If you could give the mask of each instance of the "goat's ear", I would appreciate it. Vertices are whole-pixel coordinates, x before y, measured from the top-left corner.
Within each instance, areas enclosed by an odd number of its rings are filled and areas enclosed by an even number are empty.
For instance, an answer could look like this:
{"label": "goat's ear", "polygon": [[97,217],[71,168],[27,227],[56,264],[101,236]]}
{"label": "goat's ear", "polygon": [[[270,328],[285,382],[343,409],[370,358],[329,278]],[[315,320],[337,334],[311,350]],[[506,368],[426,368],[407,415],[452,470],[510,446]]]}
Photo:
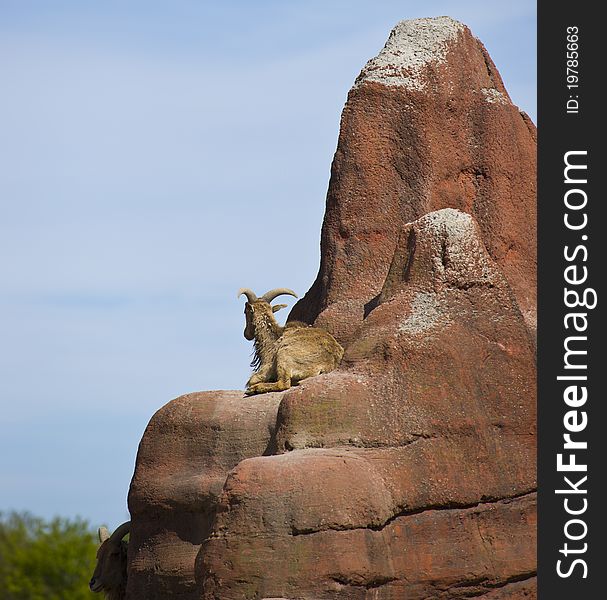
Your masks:
{"label": "goat's ear", "polygon": [[274,313],[288,306],[287,304],[278,304],[272,306],[272,312]]}

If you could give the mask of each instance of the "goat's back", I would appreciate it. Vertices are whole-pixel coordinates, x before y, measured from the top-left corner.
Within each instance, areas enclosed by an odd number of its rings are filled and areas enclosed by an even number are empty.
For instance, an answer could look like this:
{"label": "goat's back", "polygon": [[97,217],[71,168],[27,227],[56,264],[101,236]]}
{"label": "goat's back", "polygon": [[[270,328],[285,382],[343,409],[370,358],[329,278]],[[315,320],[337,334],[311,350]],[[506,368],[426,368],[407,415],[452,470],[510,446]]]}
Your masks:
{"label": "goat's back", "polygon": [[339,364],[342,358],[344,350],[331,334],[324,330],[296,322],[292,322],[287,324],[282,335],[277,344],[277,365],[282,365],[292,374],[292,378],[297,381],[305,378],[334,370]]}

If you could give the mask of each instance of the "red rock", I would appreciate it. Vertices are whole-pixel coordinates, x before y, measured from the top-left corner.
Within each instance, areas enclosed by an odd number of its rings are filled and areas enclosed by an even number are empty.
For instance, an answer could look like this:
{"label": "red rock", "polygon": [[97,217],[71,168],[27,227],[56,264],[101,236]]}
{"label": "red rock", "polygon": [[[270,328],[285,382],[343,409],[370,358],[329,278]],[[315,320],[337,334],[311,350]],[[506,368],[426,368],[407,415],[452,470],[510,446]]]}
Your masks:
{"label": "red rock", "polygon": [[296,306],[289,317],[327,327],[342,343],[348,343],[365,316],[365,306],[379,294],[390,266],[401,225],[434,210],[450,207],[472,214],[480,225],[484,244],[509,281],[531,332],[536,328],[536,129],[529,117],[512,104],[498,72],[481,42],[463,25],[446,17],[401,22],[392,32],[385,48],[365,66],[349,94],[343,113],[337,150],[333,161],[321,241],[321,263],[318,276],[308,294]]}
{"label": "red rock", "polygon": [[277,410],[282,393],[270,393],[245,399],[242,391],[190,393],[170,402],[156,413],[147,427],[139,447],[135,471],[129,493],[129,505],[132,521],[129,548],[129,566],[127,598],[147,600],[163,600],[169,597],[183,599],[198,598],[195,578],[195,560],[202,541],[209,535],[217,501],[228,472],[245,458],[273,452],[273,436]]}
{"label": "red rock", "polygon": [[[533,587],[536,547],[528,537],[528,532],[535,527],[535,498],[531,495],[516,500],[480,504],[470,508],[437,510],[432,509],[392,519],[382,527],[327,529],[320,532],[290,532],[276,520],[270,527],[264,526],[271,537],[262,543],[254,536],[240,531],[221,534],[224,521],[221,514],[217,524],[220,534],[209,539],[203,546],[201,567],[214,575],[205,580],[205,598],[239,599],[249,597],[280,597],[292,598],[365,600],[369,597],[392,600],[422,600],[438,598],[467,598],[506,589],[514,582],[523,581]],[[510,588],[508,598],[516,598],[520,590]],[[266,571],[260,570],[260,564],[271,565]]]}
{"label": "red rock", "polygon": [[366,598],[366,590],[375,589],[378,598],[455,598],[459,594],[486,594],[523,580],[532,588],[535,571],[535,366],[533,345],[509,284],[483,246],[479,228],[468,214],[446,208],[404,226],[376,307],[371,311],[348,348],[340,370],[303,382],[285,393],[279,408],[276,445],[285,454],[245,459],[230,473],[220,499],[212,536],[202,547],[199,561],[205,600],[281,596],[297,598]]}
{"label": "red rock", "polygon": [[535,499],[535,359],[532,333],[535,319],[535,265],[534,128],[513,106],[487,53],[462,24],[442,18],[400,23],[380,56],[368,63],[348,97],[332,174],[323,229],[321,269],[316,283],[290,316],[325,326],[347,346],[338,370],[307,380],[285,392],[244,398],[241,392],[210,392],[189,395],[171,402],[155,415],[143,436],[129,498],[132,517],[128,600],[193,599],[420,600],[480,597],[489,600],[519,600],[536,598]]}

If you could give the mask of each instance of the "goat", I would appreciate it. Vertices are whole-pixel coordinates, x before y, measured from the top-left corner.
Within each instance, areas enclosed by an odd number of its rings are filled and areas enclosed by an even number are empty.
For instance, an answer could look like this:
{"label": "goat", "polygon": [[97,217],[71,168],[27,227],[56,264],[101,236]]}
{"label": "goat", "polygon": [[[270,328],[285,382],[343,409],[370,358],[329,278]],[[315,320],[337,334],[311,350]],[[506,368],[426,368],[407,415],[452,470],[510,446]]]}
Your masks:
{"label": "goat", "polygon": [[259,298],[249,288],[241,288],[238,293],[238,297],[244,294],[247,298],[245,305],[245,314],[246,324],[243,336],[248,340],[254,340],[254,357],[251,365],[255,371],[247,382],[246,394],[250,395],[274,391],[283,391],[296,384],[303,379],[332,371],[339,365],[345,350],[327,331],[297,321],[289,322],[282,328],[276,321],[272,314],[287,306],[284,304],[270,305],[277,296],[284,295],[298,296],[291,290],[283,288],[270,290]]}
{"label": "goat", "polygon": [[128,542],[122,540],[130,530],[130,520],[117,528],[111,536],[105,527],[99,528],[98,533],[100,546],[97,552],[97,564],[89,584],[90,590],[95,593],[103,592],[107,600],[124,600],[126,593],[127,571],[127,556]]}

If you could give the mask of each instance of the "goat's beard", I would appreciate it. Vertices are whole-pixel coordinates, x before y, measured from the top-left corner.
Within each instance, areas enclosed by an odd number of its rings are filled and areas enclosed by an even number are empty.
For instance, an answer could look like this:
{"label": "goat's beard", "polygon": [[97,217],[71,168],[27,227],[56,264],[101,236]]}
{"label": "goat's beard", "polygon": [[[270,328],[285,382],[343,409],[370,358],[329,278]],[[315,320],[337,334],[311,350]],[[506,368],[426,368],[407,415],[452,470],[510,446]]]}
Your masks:
{"label": "goat's beard", "polygon": [[259,344],[257,338],[255,338],[254,343],[252,358],[250,365],[252,369],[256,372],[260,368],[262,360],[259,349]]}
{"label": "goat's beard", "polygon": [[264,315],[255,320],[253,354],[251,363],[251,367],[256,371],[260,368],[262,364],[273,356],[276,342],[282,333],[282,329],[276,323],[273,317]]}
{"label": "goat's beard", "polygon": [[120,587],[109,590],[103,590],[103,596],[105,600],[124,600],[126,593],[126,583],[122,583]]}

